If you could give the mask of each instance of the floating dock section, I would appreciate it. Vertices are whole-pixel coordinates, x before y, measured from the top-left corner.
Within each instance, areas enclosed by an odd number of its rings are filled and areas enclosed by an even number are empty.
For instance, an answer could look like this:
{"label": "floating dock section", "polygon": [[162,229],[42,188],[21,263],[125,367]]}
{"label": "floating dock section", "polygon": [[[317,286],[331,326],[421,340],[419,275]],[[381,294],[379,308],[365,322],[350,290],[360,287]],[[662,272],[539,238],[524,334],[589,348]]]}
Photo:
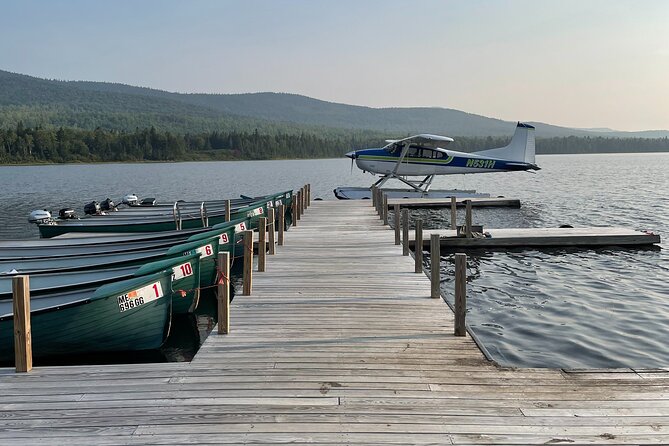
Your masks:
{"label": "floating dock section", "polygon": [[[451,206],[451,198],[388,198],[387,203],[389,208],[393,208],[396,204],[403,208],[446,208]],[[520,199],[516,199],[500,197],[491,197],[487,198],[456,198],[456,207],[464,207],[466,199],[471,202],[472,207],[510,207],[519,208],[521,205]]]}
{"label": "floating dock section", "polygon": [[[447,229],[429,230],[423,230],[423,248],[429,248],[431,234],[440,234],[440,246],[447,248],[495,248],[506,247],[511,248],[526,247],[530,248],[547,247],[592,247],[615,246],[647,246],[661,243],[660,236],[653,233],[620,228],[598,227],[590,227],[586,228],[521,228],[499,229],[486,229],[483,233],[475,234],[470,238],[456,235],[456,231]],[[409,236],[410,246],[414,246],[416,241],[412,232]]]}
{"label": "floating dock section", "polygon": [[430,282],[424,274],[414,274],[414,261],[394,243],[392,231],[382,224],[368,201],[335,202],[314,202],[295,228],[286,233],[286,245],[277,247],[277,254],[267,258],[266,272],[254,274],[252,295],[236,297],[231,306],[231,334],[211,334],[191,363],[64,367],[37,367],[30,373],[16,374],[13,369],[0,369],[0,444],[43,445],[293,444],[345,445],[600,444],[669,444],[669,369],[630,369],[569,371],[557,369],[509,369],[487,361],[470,336],[454,337],[453,313],[441,299],[430,299]]}

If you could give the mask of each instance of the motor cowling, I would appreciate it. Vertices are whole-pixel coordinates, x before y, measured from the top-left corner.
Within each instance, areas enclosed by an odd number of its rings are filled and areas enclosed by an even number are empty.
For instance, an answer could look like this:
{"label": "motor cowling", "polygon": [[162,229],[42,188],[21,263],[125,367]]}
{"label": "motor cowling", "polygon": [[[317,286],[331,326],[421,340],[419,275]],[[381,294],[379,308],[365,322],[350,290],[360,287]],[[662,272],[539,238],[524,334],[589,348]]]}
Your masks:
{"label": "motor cowling", "polygon": [[139,198],[134,194],[127,194],[129,195],[125,195],[122,199],[122,203],[128,205],[133,206],[138,204],[139,200]]}
{"label": "motor cowling", "polygon": [[51,219],[51,214],[48,210],[44,209],[42,210],[35,210],[30,213],[28,221],[32,223],[41,223],[43,222]]}
{"label": "motor cowling", "polygon": [[68,208],[64,208],[59,210],[59,214],[58,214],[60,219],[76,219],[77,217],[74,209]]}
{"label": "motor cowling", "polygon": [[109,198],[106,199],[100,203],[100,206],[103,211],[115,210],[116,206],[114,202]]}
{"label": "motor cowling", "polygon": [[99,214],[101,211],[100,203],[96,201],[92,201],[94,202],[89,203],[84,206],[84,213],[87,215],[92,215]]}

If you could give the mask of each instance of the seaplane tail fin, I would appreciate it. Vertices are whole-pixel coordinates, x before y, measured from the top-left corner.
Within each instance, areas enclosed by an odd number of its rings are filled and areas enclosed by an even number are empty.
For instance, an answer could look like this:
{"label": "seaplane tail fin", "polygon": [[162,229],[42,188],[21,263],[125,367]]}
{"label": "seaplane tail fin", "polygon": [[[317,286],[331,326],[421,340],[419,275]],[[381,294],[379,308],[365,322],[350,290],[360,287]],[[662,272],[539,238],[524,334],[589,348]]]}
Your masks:
{"label": "seaplane tail fin", "polygon": [[494,158],[503,159],[534,164],[535,162],[535,128],[531,125],[519,122],[511,141],[508,145],[504,147],[475,152],[476,154]]}

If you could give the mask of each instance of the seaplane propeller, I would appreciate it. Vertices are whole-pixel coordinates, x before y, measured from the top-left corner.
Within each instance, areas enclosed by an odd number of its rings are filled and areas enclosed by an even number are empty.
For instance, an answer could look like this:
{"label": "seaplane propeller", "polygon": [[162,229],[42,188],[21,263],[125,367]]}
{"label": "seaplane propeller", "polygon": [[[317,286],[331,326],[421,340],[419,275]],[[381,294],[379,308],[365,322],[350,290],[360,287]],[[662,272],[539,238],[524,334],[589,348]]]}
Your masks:
{"label": "seaplane propeller", "polygon": [[351,174],[352,174],[355,161],[358,157],[357,152],[354,150],[353,150],[349,152],[344,156],[351,158]]}

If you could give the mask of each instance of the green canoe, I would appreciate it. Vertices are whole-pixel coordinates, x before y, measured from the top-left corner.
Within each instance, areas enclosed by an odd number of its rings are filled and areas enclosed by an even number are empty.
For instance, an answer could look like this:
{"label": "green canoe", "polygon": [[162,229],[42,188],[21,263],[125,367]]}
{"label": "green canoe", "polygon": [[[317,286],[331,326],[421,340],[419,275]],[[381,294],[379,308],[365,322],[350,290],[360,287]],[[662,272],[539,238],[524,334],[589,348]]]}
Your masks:
{"label": "green canoe", "polygon": [[[171,314],[172,269],[102,286],[96,289],[58,293],[31,300],[31,320],[33,357],[45,357],[54,355],[155,349],[161,346],[168,334]],[[0,361],[9,362],[13,360],[14,354],[12,300],[0,301]]]}
{"label": "green canoe", "polygon": [[[101,233],[157,232],[174,230],[178,224],[173,218],[156,217],[154,218],[120,219],[106,219],[102,218],[75,220],[55,221],[39,224],[40,234],[44,239],[71,232],[84,233],[88,232]],[[292,199],[292,191],[266,196],[247,206],[231,210],[231,219],[239,218],[247,215],[260,207],[264,207],[264,215],[267,211],[267,206],[273,206],[280,202],[289,205]],[[195,217],[179,220],[180,229],[191,229],[202,228],[206,222],[209,227],[226,221],[225,214],[216,214],[205,218]],[[286,213],[288,222],[291,216],[289,208]],[[257,219],[260,215],[254,215]]]}

